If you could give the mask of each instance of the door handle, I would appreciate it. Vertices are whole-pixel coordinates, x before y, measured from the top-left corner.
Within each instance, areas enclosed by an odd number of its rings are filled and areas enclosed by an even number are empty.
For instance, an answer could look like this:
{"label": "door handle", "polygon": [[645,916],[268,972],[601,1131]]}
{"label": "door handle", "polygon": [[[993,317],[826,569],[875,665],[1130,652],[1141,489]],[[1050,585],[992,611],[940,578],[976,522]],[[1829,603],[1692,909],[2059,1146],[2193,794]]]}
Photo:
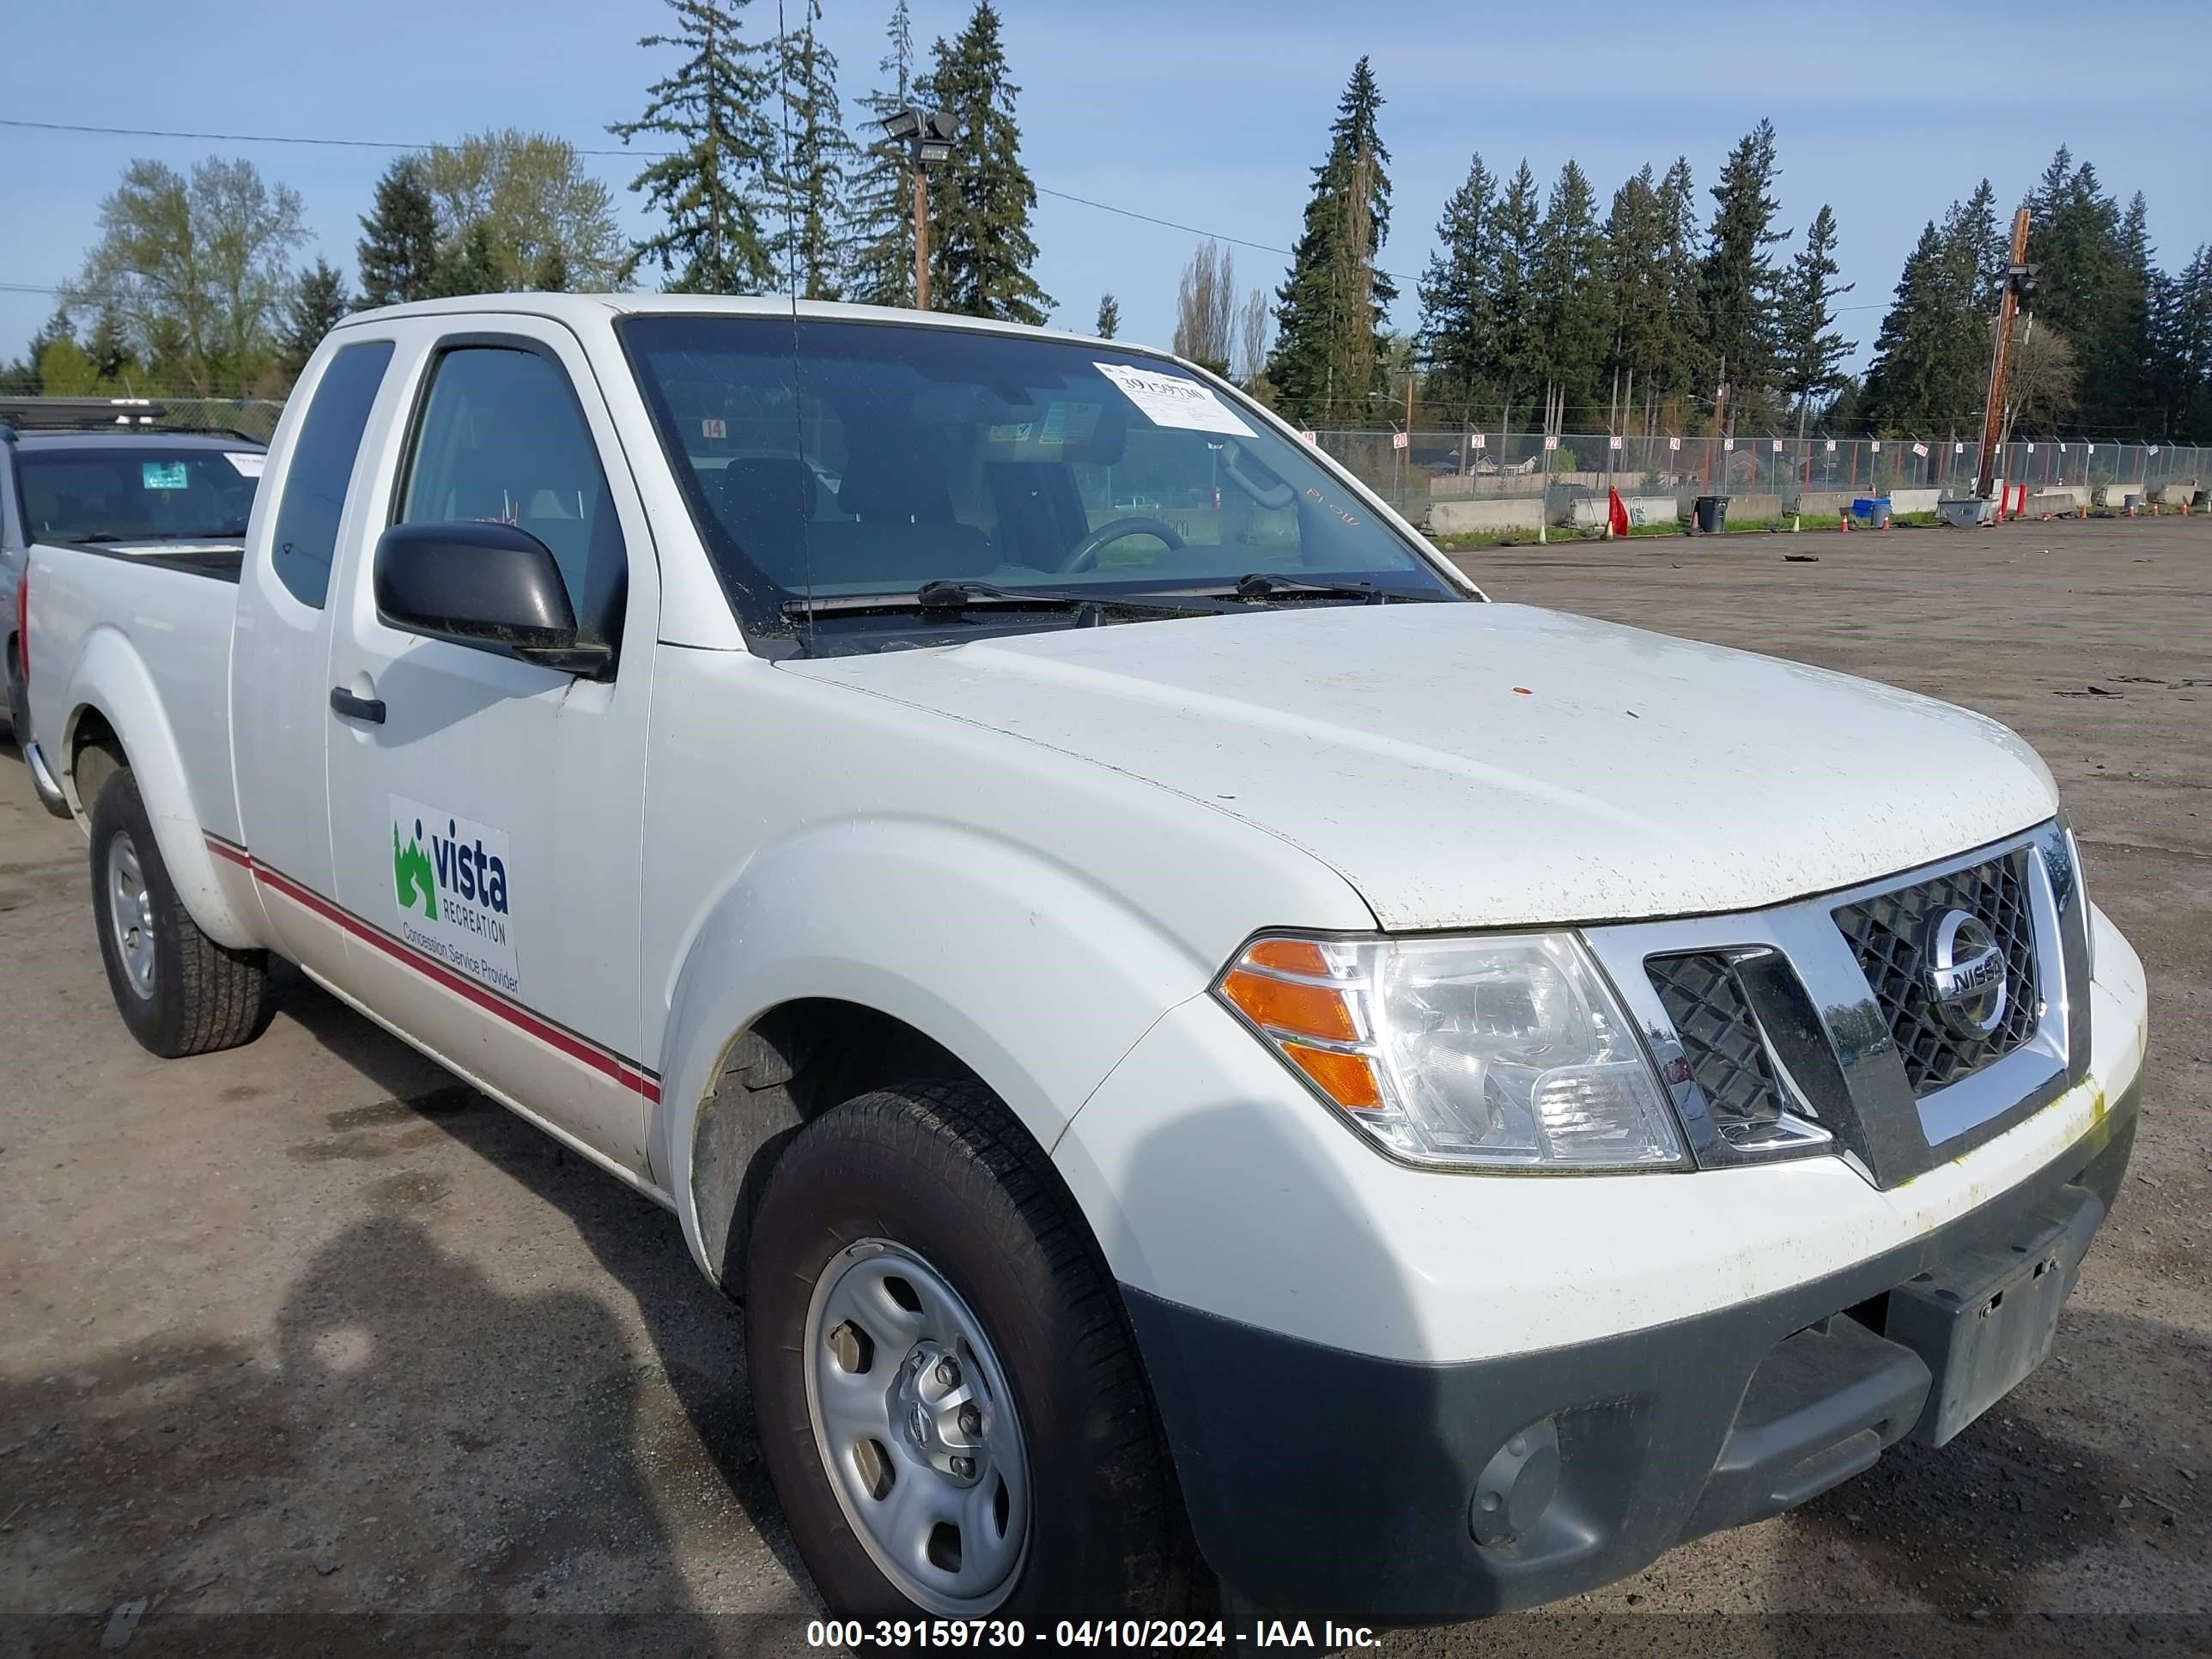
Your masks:
{"label": "door handle", "polygon": [[386,703],[380,699],[359,697],[342,688],[333,687],[329,695],[330,708],[337,714],[347,718],[380,725],[386,721]]}

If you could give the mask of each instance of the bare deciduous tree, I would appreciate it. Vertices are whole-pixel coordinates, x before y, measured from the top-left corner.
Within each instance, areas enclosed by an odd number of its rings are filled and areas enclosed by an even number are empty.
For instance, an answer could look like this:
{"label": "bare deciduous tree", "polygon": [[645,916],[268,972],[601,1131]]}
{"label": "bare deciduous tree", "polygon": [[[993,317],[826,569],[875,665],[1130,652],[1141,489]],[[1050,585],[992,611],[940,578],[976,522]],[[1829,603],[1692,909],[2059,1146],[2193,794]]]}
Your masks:
{"label": "bare deciduous tree", "polygon": [[1210,239],[1200,244],[1182,275],[1173,344],[1176,354],[1224,376],[1230,373],[1237,314],[1237,299],[1232,255]]}
{"label": "bare deciduous tree", "polygon": [[2028,432],[2056,431],[2058,420],[2074,403],[2080,377],[2072,343],[2059,331],[2029,316],[2022,321],[2009,357],[2002,414],[2002,440],[2009,441],[2015,425]]}
{"label": "bare deciduous tree", "polygon": [[1238,352],[1236,378],[1247,390],[1256,390],[1262,377],[1271,342],[1273,316],[1269,293],[1264,284],[1251,290],[1237,314]]}

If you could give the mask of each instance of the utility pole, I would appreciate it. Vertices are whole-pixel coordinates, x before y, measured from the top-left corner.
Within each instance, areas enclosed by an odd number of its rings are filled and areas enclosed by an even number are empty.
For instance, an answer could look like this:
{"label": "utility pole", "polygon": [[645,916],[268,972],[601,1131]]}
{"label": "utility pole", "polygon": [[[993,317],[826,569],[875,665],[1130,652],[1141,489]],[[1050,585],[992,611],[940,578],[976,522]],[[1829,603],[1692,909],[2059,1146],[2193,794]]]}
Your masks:
{"label": "utility pole", "polygon": [[929,225],[928,197],[926,169],[917,162],[913,170],[915,241],[915,290],[916,297],[916,308],[927,311],[931,308],[928,240]]}
{"label": "utility pole", "polygon": [[926,112],[906,106],[882,121],[887,137],[907,144],[913,177],[915,264],[915,309],[931,309],[927,167],[949,159],[957,129],[957,118],[949,111]]}
{"label": "utility pole", "polygon": [[2002,410],[2009,368],[2013,331],[2021,300],[2035,292],[2035,270],[2025,262],[2031,220],[2026,207],[2018,210],[2014,222],[2008,263],[1996,321],[1976,487],[1976,495],[1984,499],[1992,498],[1996,489],[1996,473],[2002,432]]}

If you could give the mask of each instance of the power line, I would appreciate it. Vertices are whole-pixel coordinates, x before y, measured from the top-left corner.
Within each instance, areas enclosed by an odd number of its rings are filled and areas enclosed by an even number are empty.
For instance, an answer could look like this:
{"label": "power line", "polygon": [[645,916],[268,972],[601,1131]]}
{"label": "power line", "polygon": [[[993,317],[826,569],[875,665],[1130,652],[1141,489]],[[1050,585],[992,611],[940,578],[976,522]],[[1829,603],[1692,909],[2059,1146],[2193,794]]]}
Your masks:
{"label": "power line", "polygon": [[[294,135],[248,134],[71,124],[0,118],[0,127],[82,135],[148,137],[208,143],[285,144],[413,152],[441,148],[434,143]],[[1291,258],[1289,249],[1200,228],[1079,195],[1039,185],[1038,193],[1115,215],[1222,242]],[[665,159],[682,152],[639,149],[570,147],[577,155],[650,160]],[[1400,273],[1384,272],[1399,282],[1410,280]]]}

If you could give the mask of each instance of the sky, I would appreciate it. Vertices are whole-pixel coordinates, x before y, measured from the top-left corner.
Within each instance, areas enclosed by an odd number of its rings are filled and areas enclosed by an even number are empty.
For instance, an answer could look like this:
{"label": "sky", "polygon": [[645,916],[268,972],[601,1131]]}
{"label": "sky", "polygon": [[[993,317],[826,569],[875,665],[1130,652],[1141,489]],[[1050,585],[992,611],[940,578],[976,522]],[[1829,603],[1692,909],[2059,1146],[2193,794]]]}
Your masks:
{"label": "sky", "polygon": [[[1369,54],[1382,94],[1394,213],[1382,263],[1401,278],[1397,325],[1418,322],[1413,283],[1433,248],[1435,221],[1476,151],[1501,175],[1526,158],[1547,185],[1571,155],[1589,173],[1602,204],[1636,167],[1688,156],[1702,196],[1730,145],[1764,115],[1778,127],[1783,226],[1800,234],[1824,202],[1839,219],[1844,332],[1864,362],[1903,262],[1924,223],[1988,175],[2008,210],[2064,142],[2123,199],[2140,188],[2162,264],[2175,270],[2212,234],[2212,163],[2201,68],[2212,18],[2203,0],[2139,0],[2119,15],[2042,0],[1664,5],[1588,0],[1574,7],[1284,0],[999,0],[1029,170],[1042,191],[1033,226],[1055,325],[1089,331],[1103,291],[1117,295],[1127,339],[1165,344],[1172,332],[1176,284],[1197,236],[1067,199],[1078,196],[1231,239],[1241,285],[1279,282],[1327,131],[1353,61]],[[670,19],[663,0],[389,0],[374,6],[255,0],[188,10],[168,0],[0,0],[0,32],[11,64],[2,116],[20,120],[426,143],[508,125],[554,133],[584,149],[618,149],[605,125],[635,116],[675,55],[635,44]],[[0,126],[0,358],[20,353],[96,235],[99,204],[134,156],[185,167],[210,154],[244,157],[299,191],[319,250],[351,273],[359,217],[392,149],[78,135]],[[890,0],[820,0],[849,112],[876,81]],[[911,0],[919,43],[957,31],[973,0]],[[639,165],[617,155],[586,160],[613,188],[626,231],[646,223],[628,186]],[[751,0],[747,26],[773,37],[776,0]]]}

